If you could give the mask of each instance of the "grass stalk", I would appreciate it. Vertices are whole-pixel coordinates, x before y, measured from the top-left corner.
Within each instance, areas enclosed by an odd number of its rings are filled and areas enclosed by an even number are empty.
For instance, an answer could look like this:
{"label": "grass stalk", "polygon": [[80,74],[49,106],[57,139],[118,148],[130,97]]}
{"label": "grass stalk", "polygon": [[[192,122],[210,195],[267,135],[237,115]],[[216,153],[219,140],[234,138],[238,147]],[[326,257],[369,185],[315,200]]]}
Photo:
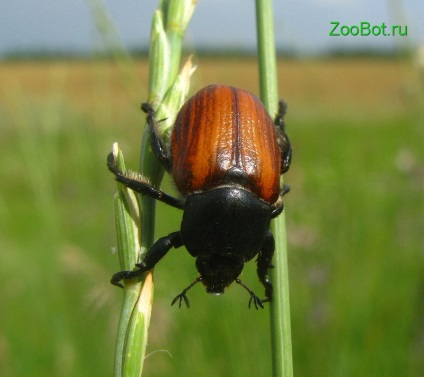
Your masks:
{"label": "grass stalk", "polygon": [[[293,371],[290,314],[289,285],[286,234],[284,212],[272,222],[271,229],[274,235],[276,246],[274,260],[275,267],[271,273],[271,277],[274,287],[274,299],[270,305],[273,372],[273,377],[293,377]],[[260,85],[260,97],[270,114],[276,114],[278,106],[278,88],[276,62],[272,0],[256,0],[257,30]]]}
{"label": "grass stalk", "polygon": [[[166,119],[160,125],[160,131],[166,139],[178,111],[184,102],[189,88],[189,79],[194,70],[190,58],[178,76],[184,32],[194,10],[195,0],[162,0],[153,17],[151,33],[149,85],[149,101],[153,106],[159,119]],[[152,272],[149,272],[137,281],[125,282],[124,297],[117,337],[114,374],[115,377],[141,376],[144,362],[153,297],[153,285]],[[118,183],[118,193],[115,198],[115,221],[116,221],[118,253],[122,270],[132,270],[136,262],[142,260],[146,251],[152,246],[154,238],[155,202],[147,197],[140,198]],[[140,159],[140,173],[149,179],[153,185],[159,186],[163,175],[163,170],[150,149],[148,127],[144,127]],[[126,171],[122,154],[115,143],[114,152],[121,170]]]}

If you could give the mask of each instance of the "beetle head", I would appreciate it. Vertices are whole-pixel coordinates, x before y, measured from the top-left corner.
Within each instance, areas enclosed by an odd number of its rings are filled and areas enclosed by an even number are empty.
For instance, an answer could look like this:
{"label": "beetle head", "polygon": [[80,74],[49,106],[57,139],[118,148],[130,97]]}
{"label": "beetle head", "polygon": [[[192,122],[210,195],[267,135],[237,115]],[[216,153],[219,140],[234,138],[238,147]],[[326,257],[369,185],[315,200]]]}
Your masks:
{"label": "beetle head", "polygon": [[206,254],[202,254],[197,257],[196,264],[197,269],[201,276],[201,282],[205,285],[207,294],[208,293],[216,295],[220,295],[224,293],[224,289],[230,285],[240,274],[244,265],[243,259],[235,257]]}

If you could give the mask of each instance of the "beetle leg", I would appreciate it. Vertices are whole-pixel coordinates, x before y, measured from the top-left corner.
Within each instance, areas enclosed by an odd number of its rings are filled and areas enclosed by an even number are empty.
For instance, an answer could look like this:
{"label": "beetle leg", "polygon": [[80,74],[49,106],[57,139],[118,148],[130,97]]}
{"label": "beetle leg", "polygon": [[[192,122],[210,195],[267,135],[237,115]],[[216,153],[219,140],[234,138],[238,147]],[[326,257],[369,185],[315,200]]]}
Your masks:
{"label": "beetle leg", "polygon": [[151,147],[156,157],[167,171],[171,173],[172,163],[171,155],[168,148],[167,148],[158,132],[157,121],[155,117],[155,112],[151,105],[147,103],[142,103],[141,108],[147,115],[146,120],[148,124],[150,133],[150,141]]}
{"label": "beetle leg", "polygon": [[285,131],[285,127],[284,116],[287,109],[287,105],[284,101],[280,100],[279,103],[279,110],[274,123],[276,127],[277,131],[278,138],[278,142],[281,152],[281,174],[282,174],[288,171],[290,166],[292,155],[292,151],[290,141]]}
{"label": "beetle leg", "polygon": [[184,208],[185,201],[171,196],[160,190],[152,186],[142,175],[135,173],[124,173],[120,171],[116,163],[116,159],[112,151],[107,158],[107,165],[110,171],[115,175],[115,179],[127,187],[140,194],[148,196],[152,198],[163,202],[176,208],[180,209]]}
{"label": "beetle leg", "polygon": [[280,193],[280,195],[278,199],[273,205],[273,209],[271,213],[271,218],[274,218],[281,214],[284,208],[284,196],[290,191],[290,187],[287,185],[283,185],[283,187]]}
{"label": "beetle leg", "polygon": [[184,302],[189,309],[190,307],[190,302],[186,294],[194,285],[201,281],[202,281],[202,277],[198,277],[186,288],[178,295],[174,298],[171,304],[172,307],[178,300],[179,302],[179,308],[181,308],[183,300]]}
{"label": "beetle leg", "polygon": [[266,302],[272,300],[273,291],[273,287],[271,282],[268,276],[268,272],[269,268],[273,268],[272,261],[273,253],[274,255],[275,243],[274,238],[271,232],[268,232],[261,250],[258,257],[257,262],[257,274],[261,282],[265,288],[265,294],[266,298],[261,301]]}
{"label": "beetle leg", "polygon": [[144,271],[152,269],[167,253],[172,247],[177,248],[181,247],[184,244],[181,238],[180,231],[171,233],[167,236],[158,239],[148,251],[145,256],[142,262],[135,265]]}
{"label": "beetle leg", "polygon": [[246,286],[241,280],[237,278],[235,281],[249,292],[250,296],[249,302],[248,305],[249,309],[250,309],[252,302],[257,310],[259,307],[264,308],[263,301],[259,297],[255,295],[253,291]]}
{"label": "beetle leg", "polygon": [[141,276],[145,272],[151,269],[166,255],[169,250],[173,247],[177,248],[183,245],[183,242],[181,238],[180,232],[174,232],[165,237],[158,239],[152,246],[146,254],[143,262],[135,264],[138,268],[137,270],[129,271],[121,271],[113,275],[111,281],[112,284],[123,288],[123,284],[119,282],[122,280],[131,279]]}

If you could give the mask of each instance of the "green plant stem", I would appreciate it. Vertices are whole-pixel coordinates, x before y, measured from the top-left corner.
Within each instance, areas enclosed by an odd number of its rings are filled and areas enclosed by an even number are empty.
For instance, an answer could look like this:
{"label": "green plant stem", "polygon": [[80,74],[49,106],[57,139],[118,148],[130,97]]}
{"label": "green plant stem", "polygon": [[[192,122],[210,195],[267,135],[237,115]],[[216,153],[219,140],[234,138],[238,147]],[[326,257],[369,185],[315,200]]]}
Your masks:
{"label": "green plant stem", "polygon": [[[292,355],[289,286],[285,218],[284,213],[276,218],[271,225],[276,244],[274,262],[275,267],[271,274],[271,278],[274,286],[274,298],[270,305],[273,370],[273,377],[293,377]],[[278,106],[278,88],[276,62],[272,0],[256,0],[257,28],[260,84],[260,96],[270,114],[276,114]]]}
{"label": "green plant stem", "polygon": [[[165,139],[178,111],[184,102],[188,91],[190,77],[193,70],[190,58],[178,76],[184,32],[194,10],[196,0],[162,0],[153,17],[150,44],[149,101],[154,108],[158,119],[163,119],[157,127]],[[119,326],[116,347],[114,377],[131,377],[140,376],[143,368],[153,297],[153,286],[152,271],[140,277],[124,283],[124,297]],[[154,242],[155,201],[146,197],[140,197],[118,183],[118,194],[115,199],[115,220],[117,225],[118,251],[122,270],[132,270],[136,262],[142,260],[146,252]],[[140,173],[147,178],[153,186],[159,187],[164,172],[150,148],[150,134],[145,126],[140,157]],[[113,150],[120,170],[125,171],[123,156],[116,144]]]}
{"label": "green plant stem", "polygon": [[[180,64],[183,38],[185,31],[194,9],[196,1],[192,0],[161,0],[159,7],[155,13],[152,22],[149,73],[149,102],[157,112],[158,120],[167,117],[166,124],[172,123],[174,114],[165,114],[160,106],[167,92],[176,79]],[[159,186],[165,172],[150,148],[150,135],[147,127],[144,129],[140,158],[140,172],[148,177],[153,186]],[[141,198],[143,210],[143,233],[142,246],[145,250],[153,244],[156,202],[148,197]]]}
{"label": "green plant stem", "polygon": [[257,32],[257,39],[259,63],[260,97],[270,114],[276,114],[278,107],[278,84],[276,64],[276,54],[275,50],[273,18],[272,0],[256,0]]}

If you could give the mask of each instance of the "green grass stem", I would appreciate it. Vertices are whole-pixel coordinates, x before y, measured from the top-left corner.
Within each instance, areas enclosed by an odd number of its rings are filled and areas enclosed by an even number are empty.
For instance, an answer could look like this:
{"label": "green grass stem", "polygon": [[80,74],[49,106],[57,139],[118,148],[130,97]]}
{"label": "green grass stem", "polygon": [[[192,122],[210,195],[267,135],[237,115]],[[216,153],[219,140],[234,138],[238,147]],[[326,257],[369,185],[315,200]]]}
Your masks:
{"label": "green grass stem", "polygon": [[[167,119],[160,123],[160,132],[166,137],[178,111],[184,102],[189,88],[189,79],[194,70],[190,58],[178,76],[184,32],[194,10],[195,0],[162,0],[153,17],[151,31],[149,90],[148,100],[154,108],[158,119]],[[115,359],[114,377],[127,377],[140,376],[142,373],[147,342],[153,296],[153,286],[152,273],[149,272],[136,281],[126,282],[124,290],[124,298],[118,330]],[[152,246],[154,238],[155,204],[154,200],[145,197],[139,198],[118,183],[118,193],[115,199],[115,210],[118,250],[121,266],[124,270],[133,270],[135,262],[143,259],[145,252]],[[145,126],[140,157],[140,173],[149,179],[153,185],[159,187],[163,176],[163,170],[151,150],[149,142],[150,134]],[[114,152],[121,170],[126,171],[122,154],[115,143]]]}
{"label": "green grass stem", "polygon": [[[283,214],[274,220],[271,226],[275,239],[276,246],[274,260],[275,267],[271,274],[274,287],[274,299],[270,305],[273,370],[273,377],[293,377],[290,312],[289,285],[287,257],[287,248],[284,211]],[[270,114],[276,114],[278,107],[278,88],[276,62],[272,0],[256,0],[257,28],[260,86],[260,96]]]}

